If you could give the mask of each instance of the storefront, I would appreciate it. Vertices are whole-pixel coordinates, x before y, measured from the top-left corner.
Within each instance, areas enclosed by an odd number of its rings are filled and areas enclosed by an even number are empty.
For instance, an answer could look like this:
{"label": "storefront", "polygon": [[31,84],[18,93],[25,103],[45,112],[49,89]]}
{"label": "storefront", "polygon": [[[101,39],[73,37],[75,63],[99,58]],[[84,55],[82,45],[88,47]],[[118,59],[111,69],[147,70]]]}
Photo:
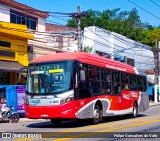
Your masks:
{"label": "storefront", "polygon": [[0,85],[13,85],[17,84],[19,72],[21,68],[28,66],[28,39],[34,39],[34,38],[33,34],[30,34],[29,35],[28,30],[26,25],[12,24],[13,23],[0,22]]}
{"label": "storefront", "polygon": [[[24,104],[25,91],[25,81],[24,77],[21,77],[21,84],[24,84],[24,85],[18,85],[17,86],[19,73],[21,72],[22,68],[27,67],[29,62],[28,61],[28,39],[34,39],[33,35],[28,33],[27,25],[26,27],[25,25],[13,24],[4,22],[0,22],[0,104],[7,103],[7,105],[12,105],[17,112],[24,112],[23,104]],[[25,74],[25,71],[23,71],[23,74]]]}

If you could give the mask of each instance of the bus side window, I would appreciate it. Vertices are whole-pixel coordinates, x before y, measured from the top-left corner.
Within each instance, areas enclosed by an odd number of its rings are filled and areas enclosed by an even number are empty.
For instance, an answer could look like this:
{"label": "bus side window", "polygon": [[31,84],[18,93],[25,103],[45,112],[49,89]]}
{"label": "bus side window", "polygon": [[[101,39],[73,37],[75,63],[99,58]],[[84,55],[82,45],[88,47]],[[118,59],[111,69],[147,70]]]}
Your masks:
{"label": "bus side window", "polygon": [[143,91],[147,90],[146,89],[146,80],[144,76],[137,76],[137,78],[138,90]]}
{"label": "bus side window", "polygon": [[79,69],[79,97],[80,99],[90,97],[89,89],[88,74],[88,65],[84,64],[80,64]]}
{"label": "bus side window", "polygon": [[130,74],[129,79],[130,77],[130,90],[137,90],[137,86],[136,75],[134,75]]}
{"label": "bus side window", "polygon": [[100,94],[100,88],[101,90],[100,85],[100,69],[98,67],[94,66],[89,66],[89,89],[91,94],[94,95]]}
{"label": "bus side window", "polygon": [[120,72],[114,71],[112,73],[112,81],[113,79],[112,84],[112,94],[120,94],[121,92],[120,78]]}
{"label": "bus side window", "polygon": [[144,77],[144,84],[143,82],[144,90],[145,92],[147,89],[147,79],[144,75],[143,79]]}
{"label": "bus side window", "polygon": [[102,69],[101,70],[101,77],[102,85],[102,89],[101,93],[104,94],[110,94],[111,92],[111,71],[105,68],[104,68]]}
{"label": "bus side window", "polygon": [[122,71],[121,76],[121,80],[122,86],[122,90],[129,90],[129,75],[127,73],[123,73]]}

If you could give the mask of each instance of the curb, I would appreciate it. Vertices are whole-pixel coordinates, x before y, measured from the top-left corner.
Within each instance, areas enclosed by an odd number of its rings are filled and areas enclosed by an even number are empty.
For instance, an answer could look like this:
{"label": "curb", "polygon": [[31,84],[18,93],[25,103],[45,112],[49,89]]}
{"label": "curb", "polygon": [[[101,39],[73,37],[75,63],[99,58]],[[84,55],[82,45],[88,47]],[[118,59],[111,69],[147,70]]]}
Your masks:
{"label": "curb", "polygon": [[31,119],[25,118],[21,118],[20,117],[19,122],[34,122],[32,121],[37,122],[41,121],[44,122],[49,121],[49,119]]}
{"label": "curb", "polygon": [[154,103],[150,105],[149,106],[149,107],[156,106],[160,105],[160,103]]}

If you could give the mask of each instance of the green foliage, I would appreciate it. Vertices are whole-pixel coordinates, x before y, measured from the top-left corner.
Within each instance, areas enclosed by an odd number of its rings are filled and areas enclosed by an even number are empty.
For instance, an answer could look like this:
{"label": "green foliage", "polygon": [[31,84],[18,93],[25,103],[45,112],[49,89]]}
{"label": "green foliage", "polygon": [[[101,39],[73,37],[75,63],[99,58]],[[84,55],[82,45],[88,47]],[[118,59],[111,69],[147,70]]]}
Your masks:
{"label": "green foliage", "polygon": [[[160,28],[155,28],[151,25],[147,23],[142,23],[138,14],[138,12],[135,8],[130,11],[120,11],[120,8],[115,8],[117,9],[110,10],[108,9],[102,12],[98,11],[91,10],[91,9],[87,11],[88,15],[87,17],[83,17],[81,20],[81,28],[83,31],[84,27],[91,26],[97,26],[107,30],[115,32],[125,36],[129,38],[143,43],[149,45],[153,47],[155,43],[155,40],[156,36],[159,40],[160,38],[159,36]],[[68,22],[67,26],[73,27],[77,27],[77,25],[75,19],[70,19],[72,20],[68,20]]]}
{"label": "green foliage", "polygon": [[92,51],[92,47],[86,46],[85,48],[84,46],[83,52],[91,53],[90,52]]}
{"label": "green foliage", "polygon": [[148,45],[153,47],[154,49],[155,47],[155,40],[157,37],[157,40],[160,40],[160,28],[156,28],[152,30],[146,30],[142,31],[140,35],[141,37],[141,42]]}

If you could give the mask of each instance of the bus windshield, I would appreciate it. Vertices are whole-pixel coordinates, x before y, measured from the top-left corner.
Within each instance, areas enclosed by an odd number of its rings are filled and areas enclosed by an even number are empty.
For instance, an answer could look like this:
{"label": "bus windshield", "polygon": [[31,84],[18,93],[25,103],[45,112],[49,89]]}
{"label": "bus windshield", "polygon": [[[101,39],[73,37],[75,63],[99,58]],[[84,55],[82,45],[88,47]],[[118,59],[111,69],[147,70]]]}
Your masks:
{"label": "bus windshield", "polygon": [[55,61],[57,62],[46,63],[36,64],[32,64],[28,67],[27,82],[27,93],[30,94],[36,94],[40,95],[47,94],[60,94],[67,91],[71,90],[73,88],[72,69],[73,61]]}

